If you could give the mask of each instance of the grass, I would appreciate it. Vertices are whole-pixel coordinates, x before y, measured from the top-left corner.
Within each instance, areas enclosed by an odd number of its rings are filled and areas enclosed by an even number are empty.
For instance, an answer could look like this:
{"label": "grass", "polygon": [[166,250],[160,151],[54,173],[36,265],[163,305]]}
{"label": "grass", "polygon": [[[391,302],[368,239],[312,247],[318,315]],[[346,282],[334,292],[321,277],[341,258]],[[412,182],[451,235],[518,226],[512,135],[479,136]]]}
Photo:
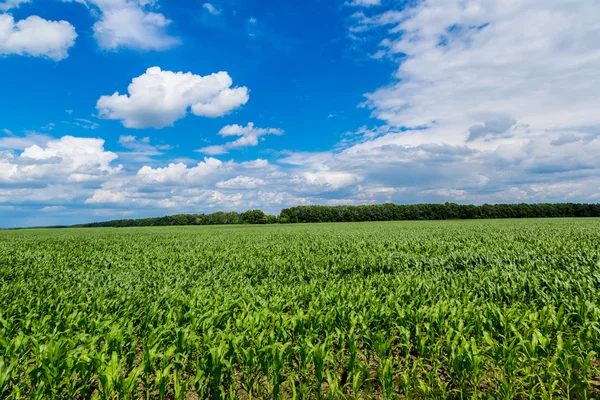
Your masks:
{"label": "grass", "polygon": [[490,398],[596,398],[600,397],[598,354],[600,350],[600,219],[556,219],[544,220],[404,222],[247,226],[34,230],[0,232],[0,398],[97,398],[101,399],[158,398]]}

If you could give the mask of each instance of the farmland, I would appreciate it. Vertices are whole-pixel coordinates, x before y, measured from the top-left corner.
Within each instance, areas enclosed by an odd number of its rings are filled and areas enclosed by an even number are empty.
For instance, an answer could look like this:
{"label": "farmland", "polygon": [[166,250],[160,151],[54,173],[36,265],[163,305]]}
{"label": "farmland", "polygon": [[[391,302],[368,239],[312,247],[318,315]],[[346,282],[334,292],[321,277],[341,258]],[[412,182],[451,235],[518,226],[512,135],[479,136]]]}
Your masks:
{"label": "farmland", "polygon": [[483,221],[393,222],[243,226],[108,228],[0,231],[0,397],[9,399],[88,398],[110,399],[149,398],[189,399],[218,398],[488,398],[597,398],[600,394],[600,219],[487,220]]}

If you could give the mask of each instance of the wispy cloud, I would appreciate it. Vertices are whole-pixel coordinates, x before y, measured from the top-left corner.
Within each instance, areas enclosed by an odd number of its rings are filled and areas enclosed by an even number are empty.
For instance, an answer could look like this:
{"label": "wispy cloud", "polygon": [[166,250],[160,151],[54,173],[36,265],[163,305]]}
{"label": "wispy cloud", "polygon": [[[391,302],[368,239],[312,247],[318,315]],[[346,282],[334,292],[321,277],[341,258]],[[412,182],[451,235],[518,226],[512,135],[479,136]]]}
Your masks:
{"label": "wispy cloud", "polygon": [[139,1],[117,0],[106,1],[102,0],[62,0],[66,2],[74,2],[84,4],[89,8],[92,15],[98,18],[93,26],[94,36],[100,47],[105,50],[115,50],[126,48],[144,51],[160,51],[169,49],[179,44],[180,40],[168,33],[167,28],[173,22],[158,11],[158,0],[143,0]]}
{"label": "wispy cloud", "polygon": [[205,3],[201,6],[211,14],[214,15],[219,15],[221,12],[221,10],[217,9],[213,4],[209,3]]}

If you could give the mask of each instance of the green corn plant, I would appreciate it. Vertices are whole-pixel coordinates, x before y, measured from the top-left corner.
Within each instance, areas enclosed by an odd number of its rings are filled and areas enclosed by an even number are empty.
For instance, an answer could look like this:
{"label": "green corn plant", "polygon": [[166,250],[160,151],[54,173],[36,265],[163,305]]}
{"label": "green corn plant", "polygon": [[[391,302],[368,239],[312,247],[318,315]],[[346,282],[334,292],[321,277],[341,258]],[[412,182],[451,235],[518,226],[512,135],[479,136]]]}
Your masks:
{"label": "green corn plant", "polygon": [[160,368],[155,371],[155,383],[158,387],[158,397],[160,400],[164,399],[167,392],[167,387],[170,382],[171,376],[170,374],[173,367],[173,364],[167,364],[164,368]]}
{"label": "green corn plant", "polygon": [[101,370],[98,375],[98,378],[100,382],[99,392],[101,400],[118,399],[116,384],[122,374],[120,361],[117,353],[113,352],[110,359],[105,359],[106,354],[102,354],[100,357],[100,362],[102,365]]}
{"label": "green corn plant", "polygon": [[16,361],[14,361],[10,364],[8,364],[3,360],[0,359],[0,396],[4,393],[12,377],[12,372],[16,365]]}
{"label": "green corn plant", "polygon": [[324,373],[325,369],[325,365],[328,360],[328,350],[330,346],[329,338],[322,343],[318,343],[313,345],[312,343],[308,343],[311,348],[311,352],[312,362],[314,367],[314,371],[317,382],[317,388],[316,386],[317,393],[320,393],[321,388],[325,378]]}
{"label": "green corn plant", "polygon": [[241,367],[243,372],[244,378],[241,384],[242,387],[245,391],[251,400],[254,396],[254,388],[256,383],[258,379],[257,367],[257,360],[256,349],[253,347],[246,348],[241,348],[239,351],[239,356],[241,360]]}
{"label": "green corn plant", "polygon": [[594,219],[410,222],[349,224],[169,227],[0,231],[0,397],[9,399],[88,398],[199,398],[486,398],[600,398],[598,356],[600,351],[599,240],[600,223]]}
{"label": "green corn plant", "polygon": [[384,398],[389,400],[393,398],[394,384],[393,385],[394,371],[394,360],[391,356],[382,362],[379,368],[378,374],[381,387]]}
{"label": "green corn plant", "polygon": [[271,363],[270,372],[271,380],[270,384],[272,389],[272,398],[275,399],[279,398],[281,384],[283,381],[283,369],[287,354],[290,343],[278,344],[280,343],[276,343],[271,346]]}
{"label": "green corn plant", "polygon": [[159,348],[159,343],[155,343],[152,347],[147,347],[153,342],[148,342],[148,346],[144,346],[143,349],[142,361],[143,369],[142,382],[144,387],[145,395],[145,399],[148,400],[150,399],[150,394],[153,388],[151,378],[155,371],[155,367],[158,361],[159,357],[158,346]]}
{"label": "green corn plant", "polygon": [[352,385],[352,393],[355,398],[358,398],[361,388],[363,385],[363,378],[360,371],[357,371],[357,372],[353,374],[351,383]]}
{"label": "green corn plant", "polygon": [[327,384],[327,390],[326,397],[332,399],[338,399],[343,398],[344,394],[342,387],[340,384],[340,378],[331,371],[327,369],[325,373]]}

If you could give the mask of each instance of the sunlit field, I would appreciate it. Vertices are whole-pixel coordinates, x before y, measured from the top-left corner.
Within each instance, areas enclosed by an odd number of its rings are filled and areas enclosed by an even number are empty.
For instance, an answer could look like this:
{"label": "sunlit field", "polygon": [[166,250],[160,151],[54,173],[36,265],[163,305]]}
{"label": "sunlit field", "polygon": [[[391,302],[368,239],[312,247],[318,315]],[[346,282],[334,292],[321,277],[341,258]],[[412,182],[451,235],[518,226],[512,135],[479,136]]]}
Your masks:
{"label": "sunlit field", "polygon": [[347,399],[370,398],[597,398],[600,394],[600,219],[548,219],[528,220],[398,222],[286,225],[22,230],[0,232],[0,399],[103,399],[308,398]]}

